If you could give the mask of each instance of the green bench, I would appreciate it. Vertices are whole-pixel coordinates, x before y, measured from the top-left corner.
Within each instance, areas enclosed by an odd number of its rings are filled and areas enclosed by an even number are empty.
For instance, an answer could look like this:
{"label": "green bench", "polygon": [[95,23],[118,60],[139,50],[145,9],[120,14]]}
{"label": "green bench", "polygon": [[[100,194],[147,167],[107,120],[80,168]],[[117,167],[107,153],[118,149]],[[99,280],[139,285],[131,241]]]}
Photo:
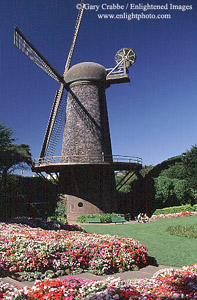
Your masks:
{"label": "green bench", "polygon": [[86,222],[89,223],[101,223],[101,222],[100,218],[86,218]]}
{"label": "green bench", "polygon": [[121,217],[112,217],[112,223],[122,223],[126,222],[125,218],[120,216]]}

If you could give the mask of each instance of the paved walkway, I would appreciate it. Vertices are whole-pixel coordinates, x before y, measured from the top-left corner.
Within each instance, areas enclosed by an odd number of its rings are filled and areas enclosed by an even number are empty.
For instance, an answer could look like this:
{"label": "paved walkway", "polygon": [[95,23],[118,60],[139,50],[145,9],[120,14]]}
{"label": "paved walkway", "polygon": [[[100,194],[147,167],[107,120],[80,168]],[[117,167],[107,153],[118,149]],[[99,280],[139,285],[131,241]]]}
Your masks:
{"label": "paved walkway", "polygon": [[[154,275],[153,274],[162,269],[169,268],[173,268],[168,266],[162,266],[164,265],[156,266],[149,265],[149,266],[143,268],[137,271],[129,271],[121,273],[118,273],[110,275],[100,276],[89,273],[84,273],[75,275],[75,277],[77,277],[81,279],[92,280],[104,280],[109,277],[120,278],[124,280],[131,279],[137,279],[150,278]],[[1,280],[5,283],[9,283],[20,288],[27,286],[25,287],[32,287],[34,283],[35,282],[30,282],[24,281],[20,282],[13,279],[9,277],[6,277]],[[70,276],[71,275],[67,276],[60,277],[60,279],[62,279]],[[173,267],[175,269],[177,269],[177,267]]]}

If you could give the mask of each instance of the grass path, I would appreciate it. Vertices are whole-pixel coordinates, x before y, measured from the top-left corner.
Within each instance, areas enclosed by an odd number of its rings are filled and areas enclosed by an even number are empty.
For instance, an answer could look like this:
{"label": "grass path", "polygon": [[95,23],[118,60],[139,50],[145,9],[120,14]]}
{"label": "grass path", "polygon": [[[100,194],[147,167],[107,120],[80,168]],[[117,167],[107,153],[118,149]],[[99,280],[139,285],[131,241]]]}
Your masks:
{"label": "grass path", "polygon": [[129,237],[136,239],[142,243],[148,248],[148,252],[151,257],[154,257],[159,265],[175,266],[180,267],[191,265],[197,262],[197,239],[190,239],[183,237],[171,236],[164,231],[170,226],[179,225],[185,226],[189,226],[197,224],[197,216],[192,217],[185,217],[166,219],[160,220],[153,222],[148,223],[115,225],[82,225],[88,233],[97,233],[115,235]]}

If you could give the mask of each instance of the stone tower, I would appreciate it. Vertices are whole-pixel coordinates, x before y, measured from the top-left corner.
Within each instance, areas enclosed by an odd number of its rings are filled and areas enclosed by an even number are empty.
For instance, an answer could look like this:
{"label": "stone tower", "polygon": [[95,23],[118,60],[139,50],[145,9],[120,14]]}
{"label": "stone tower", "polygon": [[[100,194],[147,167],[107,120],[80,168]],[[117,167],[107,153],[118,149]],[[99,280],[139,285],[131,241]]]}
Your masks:
{"label": "stone tower", "polygon": [[106,70],[102,65],[91,62],[84,62],[73,66],[66,74],[65,80],[69,85],[66,114],[65,126],[63,136],[62,151],[61,155],[63,162],[67,162],[67,169],[60,172],[60,178],[62,190],[61,191],[66,199],[67,216],[69,220],[74,220],[76,216],[91,213],[113,212],[116,208],[113,200],[115,188],[114,173],[111,165],[112,159],[112,153],[109,126],[105,92],[106,84]]}

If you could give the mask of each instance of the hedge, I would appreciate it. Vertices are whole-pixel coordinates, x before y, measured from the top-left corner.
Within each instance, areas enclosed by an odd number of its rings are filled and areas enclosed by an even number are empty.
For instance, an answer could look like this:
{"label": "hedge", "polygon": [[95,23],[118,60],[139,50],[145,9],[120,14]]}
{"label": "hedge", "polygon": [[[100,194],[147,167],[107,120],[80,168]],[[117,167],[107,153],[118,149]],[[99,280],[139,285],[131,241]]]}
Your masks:
{"label": "hedge", "polygon": [[188,204],[186,205],[178,206],[162,208],[163,209],[156,209],[154,213],[152,214],[154,215],[165,214],[169,214],[182,212],[191,211],[197,211],[197,204],[196,204],[193,206],[192,206]]}
{"label": "hedge", "polygon": [[197,211],[197,204],[193,205],[193,210],[196,211]]}
{"label": "hedge", "polygon": [[114,213],[110,214],[111,213],[107,213],[103,214],[92,214],[79,216],[76,220],[77,222],[82,223],[86,222],[86,218],[100,218],[101,223],[111,223],[112,221],[112,217],[121,216],[119,215]]}

